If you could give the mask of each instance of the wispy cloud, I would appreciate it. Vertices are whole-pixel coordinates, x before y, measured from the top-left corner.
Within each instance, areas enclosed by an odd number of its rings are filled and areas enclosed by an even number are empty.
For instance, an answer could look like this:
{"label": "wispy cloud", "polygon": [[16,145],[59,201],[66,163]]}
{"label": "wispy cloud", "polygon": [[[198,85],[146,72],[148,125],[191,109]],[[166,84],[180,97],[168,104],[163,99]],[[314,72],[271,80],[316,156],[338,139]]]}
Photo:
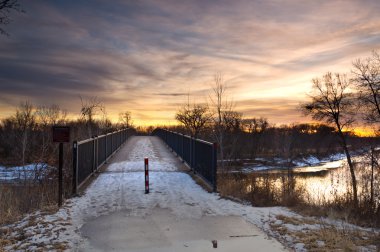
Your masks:
{"label": "wispy cloud", "polygon": [[263,116],[276,123],[283,123],[306,120],[296,107],[311,87],[310,79],[330,71],[349,71],[352,59],[368,55],[371,50],[380,48],[380,2],[376,0],[333,0],[308,1],[298,0],[279,1],[275,0],[260,1],[238,0],[184,1],[168,0],[146,1],[36,1],[22,2],[26,13],[14,15],[12,24],[8,28],[11,38],[0,37],[0,116],[5,116],[22,100],[28,99],[36,104],[46,104],[57,103],[73,114],[78,114],[80,104],[79,95],[86,97],[95,96],[104,101],[109,115],[116,118],[119,110],[130,110],[137,121],[172,121],[175,112],[182,103],[186,102],[189,94],[194,101],[206,102],[211,91],[213,76],[216,72],[222,72],[228,83],[230,96],[236,103],[236,109],[250,116]]}

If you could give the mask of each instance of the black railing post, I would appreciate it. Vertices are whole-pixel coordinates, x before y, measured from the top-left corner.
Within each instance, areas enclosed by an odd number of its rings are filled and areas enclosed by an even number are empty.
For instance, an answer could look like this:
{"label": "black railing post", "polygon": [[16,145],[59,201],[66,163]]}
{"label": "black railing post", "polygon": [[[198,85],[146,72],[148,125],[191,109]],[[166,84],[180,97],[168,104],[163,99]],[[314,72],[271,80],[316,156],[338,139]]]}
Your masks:
{"label": "black railing post", "polygon": [[190,138],[189,143],[189,164],[191,170],[192,168],[192,138],[190,135],[189,140]]}
{"label": "black railing post", "polygon": [[181,138],[182,140],[181,147],[182,145],[181,149],[182,148],[181,154],[182,160],[183,163],[184,161],[184,139],[185,137],[183,133]]}
{"label": "black railing post", "polygon": [[108,135],[110,136],[110,143],[111,141],[110,148],[111,146],[110,157],[112,155],[113,151],[113,135],[112,134]]}
{"label": "black railing post", "polygon": [[213,178],[213,192],[217,192],[217,146],[218,148],[217,143],[213,143],[212,148],[212,170],[211,170]]}
{"label": "black railing post", "polygon": [[193,171],[195,174],[194,163],[194,140],[192,136],[190,136],[190,167]]}
{"label": "black railing post", "polygon": [[194,136],[193,141],[193,159],[194,159],[193,163],[193,167],[194,173],[198,172],[196,170],[198,169],[197,164],[198,166],[197,157],[197,151],[196,146],[197,148],[196,143],[197,145],[196,139]]}
{"label": "black railing post", "polygon": [[95,150],[96,148],[95,152],[96,156],[95,163],[95,170],[97,170],[99,165],[99,138],[97,135],[96,139]]}
{"label": "black railing post", "polygon": [[96,136],[91,137],[93,138],[92,141],[92,150],[93,154],[92,157],[93,155],[92,164],[92,174],[95,170],[96,154],[95,151],[96,153],[96,148],[95,144],[96,140]]}
{"label": "black railing post", "polygon": [[176,147],[177,151],[176,149],[177,157],[181,155],[180,152],[180,136],[177,132],[176,135]]}
{"label": "black railing post", "polygon": [[73,144],[73,174],[72,179],[73,177],[72,184],[72,194],[76,195],[77,194],[78,178],[78,146],[77,141],[74,141]]}
{"label": "black railing post", "polygon": [[116,134],[118,134],[118,148],[121,146],[122,142],[122,131],[120,131]]}
{"label": "black railing post", "polygon": [[107,161],[107,144],[108,146],[107,141],[107,134],[103,137],[105,137],[105,161],[104,161],[106,165]]}
{"label": "black railing post", "polygon": [[59,167],[58,184],[58,206],[61,207],[63,202],[63,144],[61,141],[59,144]]}

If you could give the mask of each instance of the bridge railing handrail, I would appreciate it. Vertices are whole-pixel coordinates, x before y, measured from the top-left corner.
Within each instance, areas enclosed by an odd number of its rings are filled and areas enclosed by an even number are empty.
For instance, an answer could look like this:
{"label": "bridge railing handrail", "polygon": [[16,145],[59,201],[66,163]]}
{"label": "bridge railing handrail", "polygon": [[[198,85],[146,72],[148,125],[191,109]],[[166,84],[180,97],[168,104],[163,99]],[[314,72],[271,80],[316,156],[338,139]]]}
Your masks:
{"label": "bridge railing handrail", "polygon": [[171,150],[175,152],[182,160],[184,162],[199,176],[213,188],[213,192],[217,190],[217,145],[213,143],[200,139],[195,138],[190,136],[167,130],[158,128],[154,130],[152,134],[158,136],[169,146]]}
{"label": "bridge railing handrail", "polygon": [[110,157],[117,151],[118,151],[123,143],[127,141],[129,137],[135,133],[135,129],[126,128],[109,133],[87,139],[80,141],[73,141],[73,194],[77,194],[77,190],[104,164],[105,164]]}

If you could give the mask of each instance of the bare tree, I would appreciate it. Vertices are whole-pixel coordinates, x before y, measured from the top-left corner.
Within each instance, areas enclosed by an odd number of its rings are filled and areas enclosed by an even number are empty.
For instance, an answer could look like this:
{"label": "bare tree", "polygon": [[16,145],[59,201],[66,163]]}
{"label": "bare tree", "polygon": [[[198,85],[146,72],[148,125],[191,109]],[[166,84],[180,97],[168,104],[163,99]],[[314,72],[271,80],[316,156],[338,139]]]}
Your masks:
{"label": "bare tree", "polygon": [[[11,20],[9,15],[11,11],[24,12],[24,11],[21,7],[20,2],[19,4],[18,0],[0,0],[0,25],[8,25],[11,21]],[[0,28],[0,34],[8,36],[10,35],[2,28]]]}
{"label": "bare tree", "polygon": [[132,115],[130,111],[127,111],[119,113],[119,121],[123,126],[124,127],[128,128],[132,126],[133,122],[132,119]]}
{"label": "bare tree", "polygon": [[100,113],[104,115],[105,113],[105,108],[102,102],[96,97],[92,97],[87,100],[84,101],[82,97],[80,97],[81,101],[81,117],[86,123],[89,137],[92,137],[93,135],[94,126],[95,122],[95,117]]}
{"label": "bare tree", "polygon": [[363,108],[365,116],[365,120],[370,123],[380,123],[380,56],[377,51],[372,51],[372,57],[361,59],[356,59],[353,63],[354,68],[352,72],[354,76],[354,83],[356,87],[359,92],[359,99]]}
{"label": "bare tree", "polygon": [[54,104],[50,106],[42,106],[38,107],[36,111],[37,121],[41,124],[47,126],[48,126],[65,123],[67,115],[67,113],[65,110],[61,110],[59,106]]}
{"label": "bare tree", "polygon": [[251,151],[250,155],[252,159],[256,157],[257,156],[258,148],[259,148],[262,136],[268,127],[269,125],[267,119],[263,118],[248,118],[250,119],[245,119],[242,121],[243,125],[243,130],[249,133],[251,137],[250,146]]}
{"label": "bare tree", "polygon": [[49,149],[51,146],[51,133],[50,128],[52,125],[63,124],[66,122],[66,118],[67,114],[66,111],[60,109],[59,105],[53,105],[49,106],[42,106],[38,107],[35,113],[36,117],[36,121],[39,125],[41,131],[41,135],[42,141],[40,147],[41,147],[40,156],[40,160],[44,160],[49,153]]}
{"label": "bare tree", "polygon": [[243,114],[239,112],[231,110],[226,110],[228,111],[223,111],[222,120],[223,118],[223,126],[225,137],[224,145],[225,152],[225,157],[228,159],[236,159],[239,151],[241,147],[239,144],[240,134],[242,130],[242,118]]}
{"label": "bare tree", "polygon": [[189,103],[188,103],[180,109],[175,115],[175,119],[184,125],[190,132],[191,136],[197,138],[201,130],[210,122],[211,116],[211,115],[207,106],[206,105],[198,104],[193,104],[191,107]]}
{"label": "bare tree", "polygon": [[[226,93],[227,86],[225,82],[221,73],[216,73],[214,76],[214,80],[213,95],[210,95],[211,104],[215,111],[216,116],[214,118],[214,135],[216,140],[218,144],[219,155],[221,160],[225,159],[225,150],[224,145],[225,139],[225,133],[223,119],[223,113],[226,111],[231,110],[233,104],[227,100]],[[224,162],[222,161],[222,169],[224,169]]]}
{"label": "bare tree", "polygon": [[223,124],[226,131],[233,132],[235,132],[241,130],[242,126],[242,118],[243,114],[239,112],[231,110],[227,110],[229,111],[224,111],[222,116],[223,120]]}
{"label": "bare tree", "polygon": [[28,138],[31,130],[35,124],[35,119],[34,106],[30,103],[27,101],[25,102],[20,104],[16,111],[16,115],[15,115],[14,119],[16,123],[16,126],[19,132],[19,138],[21,145],[21,161],[22,165],[25,165],[26,156],[26,152],[28,143]]}
{"label": "bare tree", "polygon": [[353,123],[353,112],[352,114],[353,101],[352,96],[348,89],[349,83],[345,75],[338,74],[332,75],[331,73],[327,73],[321,78],[317,78],[313,79],[313,94],[310,95],[311,101],[302,105],[303,110],[306,114],[311,115],[313,119],[326,122],[327,123],[334,126],[340,139],[340,143],[346,155],[347,160],[351,176],[354,201],[356,208],[358,204],[357,184],[354,167],[348,147],[347,141],[347,137],[344,130]]}

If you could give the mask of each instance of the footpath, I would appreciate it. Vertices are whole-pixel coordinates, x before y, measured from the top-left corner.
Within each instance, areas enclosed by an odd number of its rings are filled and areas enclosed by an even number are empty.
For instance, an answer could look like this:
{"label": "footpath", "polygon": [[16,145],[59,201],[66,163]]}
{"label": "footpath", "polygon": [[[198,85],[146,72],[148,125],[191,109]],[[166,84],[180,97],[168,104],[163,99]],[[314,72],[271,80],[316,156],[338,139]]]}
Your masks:
{"label": "footpath", "polygon": [[[43,243],[46,250],[90,251],[129,251],[134,252],[201,251],[287,251],[279,242],[261,230],[266,229],[271,215],[276,215],[280,208],[256,208],[220,198],[217,193],[209,193],[195,183],[191,176],[186,173],[187,168],[170,152],[159,138],[147,136],[135,136],[130,139],[115,155],[94,181],[88,186],[81,196],[69,200],[57,213],[50,215],[36,215],[32,221],[22,221],[13,227],[15,231],[24,232],[24,238],[17,248],[21,250],[37,251]],[[144,174],[144,157],[149,158],[150,182],[150,193],[145,195]]]}

